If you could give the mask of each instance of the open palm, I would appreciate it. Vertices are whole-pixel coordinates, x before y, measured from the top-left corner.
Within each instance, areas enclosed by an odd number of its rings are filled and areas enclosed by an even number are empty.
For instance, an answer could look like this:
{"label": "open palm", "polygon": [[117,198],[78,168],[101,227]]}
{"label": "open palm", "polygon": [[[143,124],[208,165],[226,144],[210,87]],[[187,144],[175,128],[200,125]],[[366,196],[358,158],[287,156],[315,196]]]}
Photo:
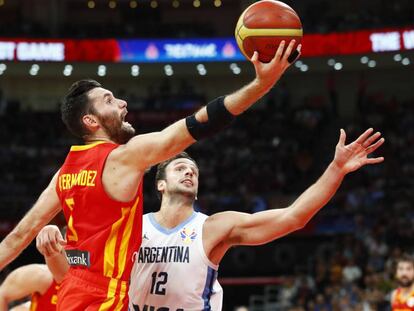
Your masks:
{"label": "open palm", "polygon": [[381,133],[377,132],[373,134],[373,129],[371,128],[360,135],[356,140],[345,146],[346,136],[345,130],[341,129],[339,141],[337,145],[334,160],[337,166],[343,170],[345,174],[352,172],[367,164],[374,164],[382,162],[384,159],[383,157],[371,158],[367,156],[371,154],[384,143],[385,139],[381,137]]}

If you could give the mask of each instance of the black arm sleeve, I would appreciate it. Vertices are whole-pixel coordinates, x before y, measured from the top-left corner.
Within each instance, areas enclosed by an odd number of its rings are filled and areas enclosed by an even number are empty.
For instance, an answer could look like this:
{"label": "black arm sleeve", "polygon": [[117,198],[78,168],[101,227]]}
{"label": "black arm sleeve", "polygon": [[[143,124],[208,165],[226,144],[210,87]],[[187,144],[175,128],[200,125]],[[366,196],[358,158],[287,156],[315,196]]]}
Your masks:
{"label": "black arm sleeve", "polygon": [[235,118],[226,108],[224,104],[224,96],[221,96],[212,101],[208,103],[206,107],[208,116],[208,122],[200,122],[196,119],[194,114],[186,118],[186,125],[190,134],[195,140],[199,140],[213,135],[226,128],[229,127]]}

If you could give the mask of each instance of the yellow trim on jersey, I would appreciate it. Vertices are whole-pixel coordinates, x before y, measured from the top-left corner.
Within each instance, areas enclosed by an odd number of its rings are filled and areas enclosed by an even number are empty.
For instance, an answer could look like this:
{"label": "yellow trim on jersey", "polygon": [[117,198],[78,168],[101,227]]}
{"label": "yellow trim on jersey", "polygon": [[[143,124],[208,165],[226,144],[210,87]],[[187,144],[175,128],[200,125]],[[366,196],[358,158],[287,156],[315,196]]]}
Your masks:
{"label": "yellow trim on jersey", "polygon": [[120,298],[117,305],[115,309],[115,311],[122,311],[124,306],[124,299],[127,293],[126,292],[127,285],[126,282],[122,282],[121,285],[120,294]]}
{"label": "yellow trim on jersey", "polygon": [[112,278],[113,274],[115,265],[115,251],[117,239],[119,232],[120,227],[122,224],[128,212],[129,208],[122,208],[122,214],[121,218],[112,225],[111,231],[109,236],[105,244],[104,253],[104,276]]}
{"label": "yellow trim on jersey", "polygon": [[91,144],[83,145],[73,145],[70,150],[71,151],[81,151],[90,149],[100,144],[107,143],[109,142],[105,141],[98,141]]}
{"label": "yellow trim on jersey", "polygon": [[125,229],[123,233],[121,244],[119,251],[118,262],[118,274],[115,278],[120,278],[123,272],[124,272],[125,266],[127,260],[128,246],[132,232],[133,223],[135,218],[136,211],[140,198],[138,197],[132,208],[133,209],[129,209],[129,214]]}
{"label": "yellow trim on jersey", "polygon": [[109,283],[107,294],[107,298],[106,298],[105,302],[102,303],[98,311],[105,311],[110,309],[108,308],[111,308],[115,301],[116,293],[116,289],[118,284],[118,280],[114,279],[111,279]]}
{"label": "yellow trim on jersey", "polygon": [[262,36],[289,36],[300,37],[304,34],[302,29],[287,29],[289,28],[283,29],[276,28],[260,29],[251,29],[244,26],[242,26],[238,31],[238,36],[239,36],[241,40],[243,40],[248,37],[253,36],[257,37]]}
{"label": "yellow trim on jersey", "polygon": [[38,297],[34,295],[36,295],[37,294],[33,294],[31,301],[30,307],[30,311],[36,311],[37,309],[38,301]]}
{"label": "yellow trim on jersey", "polygon": [[[105,311],[111,309],[114,303],[115,303],[116,297],[119,296],[119,301],[116,306],[115,311],[118,310],[122,310],[123,306],[124,306],[123,302],[124,298],[127,294],[127,283],[126,281],[122,281],[115,279],[111,279],[108,286],[107,296],[105,301],[101,304],[99,310],[97,311]],[[118,286],[118,282],[121,282],[120,290],[118,295],[117,295],[116,290]]]}

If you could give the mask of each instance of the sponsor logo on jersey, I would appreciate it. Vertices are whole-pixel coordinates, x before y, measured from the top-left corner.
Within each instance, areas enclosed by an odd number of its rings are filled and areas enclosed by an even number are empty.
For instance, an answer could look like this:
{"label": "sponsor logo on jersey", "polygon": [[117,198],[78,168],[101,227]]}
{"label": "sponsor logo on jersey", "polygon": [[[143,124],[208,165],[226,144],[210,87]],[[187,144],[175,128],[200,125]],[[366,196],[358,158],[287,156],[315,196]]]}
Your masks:
{"label": "sponsor logo on jersey", "polygon": [[180,233],[181,238],[184,243],[187,244],[191,244],[195,239],[197,235],[194,228],[191,229],[187,228],[183,228],[183,229]]}
{"label": "sponsor logo on jersey", "polygon": [[149,240],[149,238],[147,234],[148,233],[144,233],[143,237],[141,238],[144,240]]}
{"label": "sponsor logo on jersey", "polygon": [[141,247],[137,255],[133,254],[133,258],[135,257],[138,263],[169,263],[174,262],[185,263],[189,263],[189,258],[190,254],[188,246],[167,246],[163,247]]}
{"label": "sponsor logo on jersey", "polygon": [[77,250],[66,250],[66,255],[68,262],[71,266],[75,266],[90,267],[90,256],[89,252],[85,251]]}

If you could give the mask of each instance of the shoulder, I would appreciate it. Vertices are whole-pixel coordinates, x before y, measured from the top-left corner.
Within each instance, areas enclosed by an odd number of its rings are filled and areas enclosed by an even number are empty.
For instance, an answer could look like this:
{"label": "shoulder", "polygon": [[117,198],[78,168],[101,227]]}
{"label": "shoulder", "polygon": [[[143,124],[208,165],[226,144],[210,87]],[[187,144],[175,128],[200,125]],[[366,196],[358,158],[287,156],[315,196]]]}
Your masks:
{"label": "shoulder", "polygon": [[145,164],[140,165],[141,161],[137,161],[137,159],[142,159],[146,151],[145,147],[155,142],[151,141],[146,142],[147,135],[141,134],[142,135],[137,135],[131,138],[127,143],[119,145],[111,151],[108,157],[108,160],[115,161],[121,164],[144,170],[148,166]]}
{"label": "shoulder", "polygon": [[206,215],[207,218],[205,223],[209,226],[222,227],[231,227],[236,223],[249,214],[247,214],[239,212],[231,211],[225,211],[208,216]]}
{"label": "shoulder", "polygon": [[35,283],[39,285],[39,288],[43,288],[48,284],[47,288],[53,281],[53,277],[52,274],[45,264],[29,264],[31,265],[26,265],[18,268],[9,274],[7,278],[9,281],[15,284],[27,284],[27,282]]}
{"label": "shoulder", "polygon": [[235,223],[237,222],[238,214],[237,212],[228,211],[222,212],[214,214],[210,216],[205,215],[206,217],[203,227],[203,231],[208,233],[209,236],[217,236],[222,237],[228,235],[234,226]]}
{"label": "shoulder", "polygon": [[207,215],[203,213],[199,212],[195,212],[195,219],[202,222],[206,221],[210,216]]}
{"label": "shoulder", "polygon": [[49,270],[45,264],[30,264],[18,268],[11,273],[17,273],[23,277],[25,276],[29,276],[32,278],[36,278],[49,275],[51,274]]}
{"label": "shoulder", "polygon": [[398,288],[394,290],[393,290],[391,294],[391,302],[394,302],[399,291],[399,288]]}
{"label": "shoulder", "polygon": [[30,277],[36,279],[40,282],[49,283],[51,284],[53,281],[53,276],[46,264],[33,264],[28,266],[30,266]]}
{"label": "shoulder", "polygon": [[150,215],[151,217],[152,213],[145,213],[147,214],[143,214],[142,218],[143,222],[144,224],[144,222],[147,223],[150,221]]}

